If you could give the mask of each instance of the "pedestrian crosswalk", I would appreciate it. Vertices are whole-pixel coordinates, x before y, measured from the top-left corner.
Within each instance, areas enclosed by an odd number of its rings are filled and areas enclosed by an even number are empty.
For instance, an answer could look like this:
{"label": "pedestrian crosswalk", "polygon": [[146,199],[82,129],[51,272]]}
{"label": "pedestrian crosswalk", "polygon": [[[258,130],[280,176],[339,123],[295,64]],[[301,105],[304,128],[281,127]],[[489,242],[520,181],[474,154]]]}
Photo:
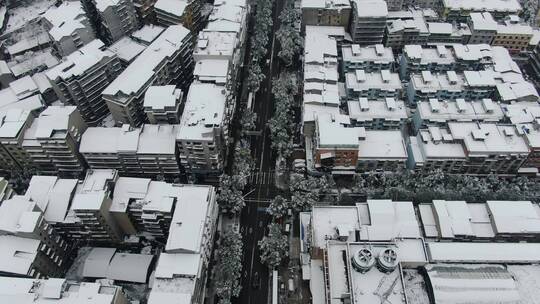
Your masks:
{"label": "pedestrian crosswalk", "polygon": [[249,184],[256,185],[273,185],[274,183],[274,173],[273,171],[269,172],[260,172],[254,171],[250,176],[249,180]]}

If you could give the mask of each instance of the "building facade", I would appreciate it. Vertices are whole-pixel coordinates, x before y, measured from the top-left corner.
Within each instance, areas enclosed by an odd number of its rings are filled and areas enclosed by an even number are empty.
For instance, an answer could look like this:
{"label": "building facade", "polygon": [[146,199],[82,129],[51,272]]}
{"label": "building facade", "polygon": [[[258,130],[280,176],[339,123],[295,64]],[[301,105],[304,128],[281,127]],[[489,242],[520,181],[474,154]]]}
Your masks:
{"label": "building facade", "polygon": [[94,40],[92,42],[66,57],[62,63],[51,69],[46,72],[47,77],[50,81],[57,95],[63,103],[68,104],[75,105],[86,122],[91,125],[95,125],[110,113],[101,95],[102,91],[120,74],[123,69],[117,56],[110,51],[104,48],[104,44],[99,40]]}
{"label": "building facade", "polygon": [[202,27],[202,16],[201,12],[203,4],[202,0],[159,0],[153,5],[157,23],[162,26],[167,27],[171,25],[182,25],[194,33],[197,33]]}
{"label": "building facade", "polygon": [[107,1],[99,0],[82,0],[82,2],[95,27],[97,34],[101,39],[109,44],[111,44],[117,41],[124,36],[128,35],[138,29],[139,23],[138,16],[133,2],[128,0]]}
{"label": "building facade", "polygon": [[49,35],[53,43],[53,48],[57,55],[61,57],[69,55],[81,47],[89,43],[95,39],[94,31],[81,3],[77,1],[66,1],[58,6],[53,6],[43,14],[43,22],[49,31]]}
{"label": "building facade", "polygon": [[144,99],[144,111],[150,124],[179,124],[179,117],[180,115],[179,110],[181,102],[183,98],[183,93],[180,89],[176,89],[174,85],[170,85],[166,86],[152,86],[146,91]]}
{"label": "building facade", "polygon": [[149,177],[162,176],[169,179],[175,179],[180,173],[176,143],[176,137],[179,129],[178,125],[155,125],[147,124],[137,128],[133,128],[128,125],[113,128],[95,127],[89,128],[82,136],[80,148],[80,152],[91,169],[117,169],[122,176],[142,176]]}
{"label": "building facade", "polygon": [[86,167],[86,163],[78,151],[81,137],[87,126],[79,112],[75,106],[49,106],[35,119],[30,127],[26,130],[22,144],[23,148],[29,155],[37,171],[43,174],[51,174],[61,176],[78,177],[83,173]]}
{"label": "building facade", "polygon": [[388,15],[388,11],[386,2],[382,0],[355,0],[351,2],[352,4],[352,10],[350,28],[350,32],[354,43],[361,45],[381,44],[383,41],[386,24],[386,20]]}
{"label": "building facade", "polygon": [[349,26],[351,13],[351,4],[349,0],[344,0],[334,1],[330,0],[322,1],[308,1],[301,1],[302,19],[302,24],[304,28],[306,25],[323,26],[341,26],[346,28]]}

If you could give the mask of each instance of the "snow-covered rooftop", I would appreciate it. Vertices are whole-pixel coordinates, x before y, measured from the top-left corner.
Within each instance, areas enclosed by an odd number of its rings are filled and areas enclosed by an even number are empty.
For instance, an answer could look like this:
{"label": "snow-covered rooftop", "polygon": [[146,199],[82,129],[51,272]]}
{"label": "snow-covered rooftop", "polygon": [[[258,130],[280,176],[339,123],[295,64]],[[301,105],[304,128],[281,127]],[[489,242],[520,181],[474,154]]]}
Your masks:
{"label": "snow-covered rooftop", "polygon": [[452,10],[477,11],[500,12],[521,12],[521,6],[517,0],[442,0],[442,5],[446,8]]}
{"label": "snow-covered rooftop", "polygon": [[3,111],[0,111],[0,138],[18,138],[25,126],[26,122],[31,114],[31,111],[18,109],[19,108],[15,108]]}
{"label": "snow-covered rooftop", "polygon": [[507,116],[511,123],[515,124],[530,123],[534,123],[538,119],[540,119],[540,102],[527,102],[523,101],[518,103],[501,105],[506,118]]}
{"label": "snow-covered rooftop", "polygon": [[35,119],[31,127],[25,132],[25,142],[39,139],[50,138],[57,136],[61,137],[66,136],[68,132],[73,132],[74,135],[78,130],[74,129],[70,129],[72,115],[77,112],[77,108],[74,106],[49,106],[41,113],[39,117]]}
{"label": "snow-covered rooftop", "polygon": [[166,278],[171,279],[177,277],[195,277],[198,275],[201,261],[201,255],[198,253],[174,253],[172,254],[164,252],[160,253],[158,262],[155,271],[155,278]]}
{"label": "snow-covered rooftop", "polygon": [[495,233],[504,235],[521,234],[540,234],[540,207],[528,201],[487,201],[487,207],[493,222]]}
{"label": "snow-covered rooftop", "polygon": [[179,17],[183,15],[186,8],[188,4],[188,1],[182,0],[158,0],[154,5],[154,9],[160,10],[172,15]]}
{"label": "snow-covered rooftop", "polygon": [[123,37],[108,48],[111,52],[115,54],[122,60],[128,63],[130,63],[141,53],[145,50],[147,46],[141,43],[140,43],[133,39],[128,37]]}
{"label": "snow-covered rooftop", "polygon": [[362,18],[379,17],[386,17],[388,14],[388,10],[386,1],[382,0],[351,0],[355,2],[355,7],[357,10],[357,15]]}
{"label": "snow-covered rooftop", "polygon": [[393,73],[388,70],[383,70],[379,72],[375,72],[367,73],[363,70],[357,70],[354,72],[349,72],[345,74],[346,86],[347,88],[356,92],[361,92],[373,90],[392,91],[400,91],[402,87],[401,81],[399,76],[397,73]]}
{"label": "snow-covered rooftop", "polygon": [[227,82],[227,78],[229,70],[229,60],[223,59],[203,59],[197,61],[193,73],[196,79],[202,82],[214,82],[218,84],[224,84]]}
{"label": "snow-covered rooftop", "polygon": [[189,31],[180,25],[175,25],[169,27],[149,46],[103,91],[103,95],[115,95],[120,94],[131,95],[139,93],[144,90],[151,79],[155,76],[156,70],[162,62],[179,50],[183,48],[185,39],[189,35]]}
{"label": "snow-covered rooftop", "polygon": [[225,114],[226,98],[227,94],[226,89],[221,86],[211,84],[194,82],[190,86],[184,110],[182,114],[177,140],[188,141],[201,141],[205,140],[212,141],[214,137],[213,133],[215,128],[219,128],[223,123]]}
{"label": "snow-covered rooftop", "polygon": [[44,219],[51,223],[63,222],[68,212],[69,206],[79,180],[73,179],[60,179],[55,176],[44,176],[34,175],[31,179],[27,190],[25,194],[26,199],[36,202],[38,207],[44,212]]}
{"label": "snow-covered rooftop", "polygon": [[195,61],[206,58],[224,58],[231,60],[240,42],[236,34],[230,32],[208,31],[201,31],[199,34],[197,44],[193,54]]}
{"label": "snow-covered rooftop", "polygon": [[11,235],[0,235],[0,242],[3,246],[0,246],[0,272],[22,276],[28,276],[39,250],[40,242],[39,240],[19,237]]}
{"label": "snow-covered rooftop", "polygon": [[521,303],[521,299],[515,279],[504,266],[498,265],[474,265],[460,264],[452,265],[436,264],[425,266],[427,276],[430,280],[425,280],[431,285],[428,289],[433,291],[433,297],[436,303],[463,303],[469,301],[473,298],[479,303],[495,303],[506,304]]}
{"label": "snow-covered rooftop", "polygon": [[39,233],[37,229],[41,221],[42,214],[40,209],[36,207],[36,203],[30,201],[23,196],[14,196],[13,198],[3,201],[0,207],[0,231],[5,232],[3,233],[16,235],[20,233],[21,235]]}
{"label": "snow-covered rooftop", "polygon": [[301,3],[301,8],[308,8],[329,9],[339,9],[350,8],[351,4],[349,0],[302,0]]}
{"label": "snow-covered rooftop", "polygon": [[46,71],[46,75],[50,80],[54,81],[58,78],[67,79],[74,76],[75,77],[80,76],[88,70],[95,66],[105,58],[114,56],[114,53],[103,48],[105,44],[100,40],[96,39],[64,58],[60,64]]}
{"label": "snow-covered rooftop", "polygon": [[55,66],[61,62],[52,54],[51,49],[45,49],[47,50],[33,52],[30,54],[26,54],[22,56],[18,56],[13,60],[8,63],[9,69],[15,77],[19,77],[25,74],[29,73],[42,67],[51,68]]}
{"label": "snow-covered rooftop", "polygon": [[338,36],[342,34],[345,35],[345,31],[341,28],[341,30],[338,30],[339,27],[323,27],[323,31],[318,29],[322,27],[306,26],[306,32],[304,46],[304,63],[311,63],[322,64],[329,61],[337,63],[338,50],[336,40],[331,37],[334,36]]}
{"label": "snow-covered rooftop", "polygon": [[112,258],[107,271],[107,278],[120,281],[140,283],[146,283],[148,278],[151,264],[153,260],[153,255],[142,254],[122,253],[116,253]]}
{"label": "snow-covered rooftop", "polygon": [[366,46],[360,46],[356,44],[351,45],[343,45],[342,50],[343,62],[362,63],[364,62],[377,64],[378,63],[384,63],[389,64],[394,63],[395,59],[391,48],[385,47],[381,44]]}
{"label": "snow-covered rooftop", "polygon": [[85,12],[82,5],[79,1],[64,1],[60,6],[53,6],[46,11],[43,16],[52,26],[49,33],[56,41],[60,41],[63,37],[70,36],[78,29],[86,28],[85,22],[88,22]]}
{"label": "snow-covered rooftop", "polygon": [[468,122],[456,122],[448,124],[452,137],[456,140],[462,140],[469,156],[474,155],[503,154],[512,154],[516,153],[523,154],[529,154],[529,149],[524,138],[517,133],[514,126],[505,126],[485,123],[479,124]]}
{"label": "snow-covered rooftop", "polygon": [[496,32],[498,24],[497,23],[489,12],[478,12],[474,13],[470,13],[470,21],[472,25],[472,29],[476,31],[491,31]]}
{"label": "snow-covered rooftop", "polygon": [[171,214],[175,208],[175,203],[180,197],[181,192],[178,190],[182,187],[176,185],[160,181],[151,181],[150,179],[144,178],[120,177],[115,185],[112,204],[110,208],[111,212],[116,212],[123,213],[127,212],[130,204],[136,205],[139,210],[153,213],[158,212],[164,214]]}
{"label": "snow-covered rooftop", "polygon": [[164,86],[153,86],[149,87],[145,94],[144,101],[144,106],[153,109],[162,109],[166,108],[171,107],[175,108],[180,101],[182,94],[182,90],[178,89],[173,85],[168,85]]}
{"label": "snow-covered rooftop", "polygon": [[364,128],[345,128],[338,123],[330,122],[324,122],[320,121],[318,124],[318,148],[324,149],[327,148],[350,148],[355,149],[358,147],[359,137],[366,132]]}
{"label": "snow-covered rooftop", "polygon": [[407,157],[407,153],[404,139],[400,130],[365,130],[365,138],[359,141],[358,150],[358,157],[359,161],[378,160],[384,161],[385,160],[393,160],[404,161]]}
{"label": "snow-covered rooftop", "polygon": [[431,238],[453,239],[456,238],[493,238],[495,235],[487,208],[487,205],[483,203],[467,203],[464,201],[456,201],[434,200],[432,204],[421,204],[418,208],[421,219],[424,232],[426,237]]}
{"label": "snow-covered rooftop", "polygon": [[432,122],[463,121],[476,121],[497,122],[502,120],[505,115],[500,105],[489,99],[473,101],[466,101],[462,99],[440,101],[436,99],[431,99],[428,101],[421,101],[417,102],[417,114],[420,119]]}
{"label": "snow-covered rooftop", "polygon": [[87,129],[82,136],[79,151],[82,153],[122,153],[153,154],[168,154],[170,155],[175,153],[175,141],[178,125],[153,125],[147,124],[139,128],[131,128],[127,126],[110,128],[100,127],[92,127]]}
{"label": "snow-covered rooftop", "polygon": [[90,251],[84,262],[82,276],[86,278],[106,278],[107,276],[108,269],[112,259],[116,252],[116,248],[109,248],[95,247],[90,249]]}
{"label": "snow-covered rooftop", "polygon": [[427,250],[430,262],[439,263],[498,263],[525,264],[536,263],[540,262],[540,243],[513,243],[489,242],[485,243],[467,242],[426,242]]}
{"label": "snow-covered rooftop", "polygon": [[393,98],[388,98],[384,100],[369,100],[366,98],[360,98],[357,100],[349,100],[347,103],[350,118],[357,121],[367,122],[379,119],[382,119],[392,121],[399,121],[407,118],[407,109],[402,100],[396,100]]}
{"label": "snow-covered rooftop", "polygon": [[211,206],[214,188],[207,186],[184,185],[178,189],[179,196],[173,216],[165,248],[168,253],[200,253],[206,224],[209,219],[209,213]]}
{"label": "snow-covered rooftop", "polygon": [[104,12],[107,8],[119,5],[122,1],[123,0],[94,0],[95,6],[99,11]]}
{"label": "snow-covered rooftop", "polygon": [[117,294],[121,292],[121,288],[116,286],[105,283],[90,283],[84,282],[80,283],[68,281],[62,279],[50,278],[46,280],[42,280],[26,278],[14,278],[0,277],[0,299],[3,302],[17,304],[43,304],[47,303],[70,304],[112,304],[117,303],[119,298],[124,298]]}
{"label": "snow-covered rooftop", "polygon": [[150,24],[146,24],[148,25],[145,25],[140,29],[132,33],[131,36],[132,37],[148,45],[152,43],[156,38],[160,36],[163,31],[165,31],[165,28],[156,25]]}

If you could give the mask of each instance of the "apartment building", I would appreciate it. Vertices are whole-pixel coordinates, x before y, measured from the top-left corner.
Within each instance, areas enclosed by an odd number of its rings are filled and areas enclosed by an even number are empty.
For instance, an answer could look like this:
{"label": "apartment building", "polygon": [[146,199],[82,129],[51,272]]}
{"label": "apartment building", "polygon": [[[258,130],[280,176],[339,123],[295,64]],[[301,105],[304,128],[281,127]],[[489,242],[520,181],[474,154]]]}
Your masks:
{"label": "apartment building", "polygon": [[0,90],[0,98],[2,102],[0,109],[4,109],[16,107],[30,109],[38,109],[39,107],[32,107],[28,104],[32,104],[35,102],[28,102],[37,98],[42,101],[41,107],[45,104],[49,104],[57,99],[57,98],[50,84],[47,80],[43,73],[38,73],[31,76],[25,76],[19,79],[10,82],[6,88]]}
{"label": "apartment building", "polygon": [[154,181],[144,178],[120,177],[115,184],[112,205],[110,210],[112,216],[126,234],[147,233],[161,240],[165,240],[168,234],[175,208],[179,198],[177,194],[178,192],[176,188],[182,185],[171,184],[161,181]]}
{"label": "apartment building", "polygon": [[429,71],[432,73],[443,73],[449,71],[461,72],[482,70],[500,63],[502,65],[507,64],[503,61],[509,62],[512,59],[505,60],[501,58],[500,62],[494,62],[493,48],[488,45],[456,44],[444,46],[442,45],[429,45],[425,46],[415,45],[405,45],[402,53],[399,58],[399,72],[402,79],[410,79],[410,74],[417,74],[423,71]]}
{"label": "apartment building", "polygon": [[23,148],[29,155],[34,165],[39,173],[75,177],[79,176],[85,169],[86,165],[78,150],[81,137],[87,126],[79,112],[75,106],[49,106],[35,119],[30,127],[26,130],[22,144]]}
{"label": "apartment building", "polygon": [[58,6],[53,6],[46,11],[43,15],[43,21],[48,30],[49,35],[53,43],[52,45],[54,50],[58,56],[63,57],[69,55],[79,48],[89,43],[95,39],[94,32],[89,19],[88,19],[80,1],[64,1]]}
{"label": "apartment building", "polygon": [[91,169],[117,169],[122,176],[141,176],[148,177],[163,176],[170,179],[176,178],[180,173],[176,144],[176,137],[179,130],[179,125],[156,125],[146,124],[138,128],[133,128],[128,125],[113,128],[97,127],[88,128],[82,137],[79,151]]}
{"label": "apartment building", "polygon": [[537,101],[531,102],[524,101],[511,104],[506,104],[502,106],[504,113],[506,117],[506,121],[516,126],[517,133],[524,137],[530,149],[530,153],[526,163],[521,167],[526,171],[525,169],[530,169],[536,172],[540,167],[540,143],[538,140],[540,137],[538,121],[540,118],[540,106]]}
{"label": "apartment building", "polygon": [[308,25],[313,26],[341,26],[346,28],[350,25],[351,9],[351,2],[348,0],[340,0],[336,1],[330,0],[319,1],[311,0],[301,1],[302,21],[302,26],[304,27]]}
{"label": "apartment building", "polygon": [[158,0],[133,0],[133,3],[139,17],[143,22],[147,24],[155,20],[155,17],[154,6],[157,1]]}
{"label": "apartment building", "polygon": [[465,23],[456,23],[434,22],[428,22],[427,26],[429,33],[427,42],[429,43],[460,44],[465,44],[469,43],[470,38],[472,34],[469,26]]}
{"label": "apartment building", "polygon": [[128,0],[82,0],[82,2],[90,19],[93,23],[96,33],[100,39],[110,44],[114,43],[124,36],[127,36],[139,28],[139,22],[136,10],[133,2]]}
{"label": "apartment building", "polygon": [[54,90],[61,101],[65,104],[75,105],[86,123],[90,125],[95,125],[108,115],[109,111],[101,96],[102,91],[120,74],[123,69],[117,56],[112,52],[106,49],[101,41],[96,39],[64,58],[63,62],[46,72],[46,76],[50,81]]}
{"label": "apartment building", "polygon": [[16,299],[17,303],[24,304],[47,302],[53,304],[67,303],[106,304],[124,304],[128,301],[121,287],[105,282],[98,282],[94,283],[88,282],[79,282],[71,281],[61,278],[52,278],[39,280],[24,278],[10,278],[0,277],[0,298],[11,299]]}
{"label": "apartment building", "polygon": [[523,9],[517,0],[442,0],[440,7],[440,14],[443,19],[450,21],[466,22],[471,13],[480,12],[489,12],[495,19],[499,20],[509,15],[518,15]]}
{"label": "apartment building", "polygon": [[355,70],[363,70],[368,73],[383,70],[393,70],[395,63],[394,55],[391,48],[384,47],[382,44],[378,44],[369,46],[362,47],[356,44],[346,45],[341,47],[342,59],[342,73],[351,72]]}
{"label": "apartment building", "polygon": [[54,176],[33,176],[25,194],[26,198],[36,202],[44,212],[44,218],[55,230],[72,244],[79,241],[103,244],[105,242],[118,242],[122,240],[123,232],[116,221],[110,214],[111,199],[110,194],[118,177],[118,171],[111,169],[102,170],[87,170],[84,180],[70,179],[61,179]]}
{"label": "apartment building", "polygon": [[[0,267],[0,272],[12,276],[32,277],[37,278],[62,276],[69,266],[73,245],[60,236],[50,224],[45,220],[44,211],[36,202],[28,199],[24,196],[14,196],[13,198],[3,201],[0,207],[0,237],[2,244],[0,256],[6,257]],[[15,249],[14,253],[23,248],[20,253],[8,258],[6,254]],[[10,265],[3,264],[8,262],[14,263]]]}
{"label": "apartment building", "polygon": [[[214,3],[214,7],[209,17],[207,26],[199,33],[196,47],[193,53],[194,60],[196,63],[194,74],[196,79],[201,82],[214,83],[224,85],[229,90],[231,94],[235,94],[238,83],[237,79],[241,64],[244,58],[245,42],[247,35],[247,17],[249,13],[249,7],[245,0],[235,1],[225,1],[221,0]],[[234,103],[228,106],[228,115],[232,115],[234,111]]]}
{"label": "apartment building", "polygon": [[[187,303],[200,303],[204,302],[207,274],[215,235],[218,212],[215,189],[210,186],[183,185],[178,188],[178,198],[164,252],[160,253],[155,272],[155,279],[148,300],[148,304],[159,304],[168,299],[181,299]],[[181,265],[190,265],[187,268]],[[192,230],[197,226],[197,231]]]}
{"label": "apartment building", "polygon": [[400,130],[367,130],[363,127],[345,127],[338,123],[329,121],[325,121],[319,120],[316,125],[316,131],[312,145],[313,149],[312,154],[308,156],[313,162],[315,169],[324,170],[330,170],[336,174],[353,174],[357,171],[361,172],[374,171],[394,171],[404,169],[407,158],[407,154],[404,140]]}
{"label": "apartment building", "polygon": [[169,85],[165,86],[153,86],[149,87],[145,94],[143,107],[150,124],[179,124],[179,117],[180,115],[179,110],[181,102],[183,98],[183,92],[175,87],[174,85]]}
{"label": "apartment building", "polygon": [[12,171],[20,171],[33,168],[34,166],[33,162],[26,150],[23,147],[24,135],[35,119],[35,115],[32,111],[15,108],[0,112],[0,170],[5,173],[9,173]]}
{"label": "apartment building", "polygon": [[111,176],[116,179],[116,172],[111,170],[107,172],[89,170],[85,179],[80,187],[73,197],[68,215],[65,220],[67,222],[74,222],[81,228],[75,233],[71,233],[71,237],[76,240],[88,241],[95,243],[117,243],[123,241],[124,232],[121,227],[113,216],[110,209],[112,205],[111,192]]}
{"label": "apartment building", "polygon": [[79,179],[63,179],[56,176],[35,175],[31,177],[27,190],[26,188],[24,197],[29,201],[35,202],[43,212],[44,219],[54,230],[66,240],[81,239],[77,235],[83,229],[79,222],[72,220],[67,220],[70,210],[72,200],[77,190],[79,183]]}
{"label": "apartment building", "polygon": [[186,171],[191,174],[212,175],[219,175],[223,169],[226,145],[224,144],[228,139],[228,128],[230,117],[225,116],[227,91],[222,87],[214,84],[198,83],[194,82],[189,89],[176,140],[179,152],[180,160],[181,164]]}
{"label": "apartment building", "polygon": [[352,13],[350,27],[350,32],[354,43],[361,45],[380,44],[382,43],[386,26],[386,21],[388,14],[388,10],[386,2],[383,0],[352,0]]}
{"label": "apartment building", "polygon": [[447,129],[443,129],[434,126],[420,131],[416,137],[411,137],[408,148],[409,152],[409,158],[408,162],[409,168],[416,171],[425,172],[436,169],[440,169],[446,172],[470,174],[515,174],[527,159],[529,154],[529,148],[523,136],[519,134],[514,126],[509,126],[485,123],[467,122],[450,122]]}
{"label": "apartment building", "polygon": [[129,124],[133,126],[140,126],[145,120],[143,101],[145,92],[151,86],[177,84],[182,88],[187,86],[191,80],[193,63],[192,50],[192,41],[189,31],[180,25],[175,25],[169,27],[150,45],[101,93],[116,123],[121,124]]}
{"label": "apartment building", "polygon": [[346,94],[349,99],[363,97],[370,99],[391,98],[399,99],[402,95],[402,85],[398,73],[393,73],[388,70],[383,70],[376,72],[367,73],[363,70],[356,70],[353,72],[349,72],[345,74],[345,82]]}
{"label": "apartment building", "polygon": [[492,46],[501,46],[507,48],[511,54],[519,53],[527,50],[529,46],[530,41],[533,36],[533,30],[531,26],[521,21],[517,15],[513,15],[506,18],[502,23],[498,24],[497,29],[497,33],[494,38],[492,42]]}
{"label": "apartment building", "polygon": [[487,99],[466,101],[464,99],[446,100],[431,99],[428,101],[418,101],[416,111],[412,116],[412,125],[416,131],[432,126],[437,126],[442,128],[446,127],[449,122],[467,122],[492,123],[503,122],[505,119],[505,111],[502,106],[491,99]]}
{"label": "apartment building", "polygon": [[[339,120],[340,116],[340,108],[339,110],[340,97],[338,86],[338,44],[347,39],[345,29],[341,27],[306,26],[305,31],[305,40],[303,69],[304,83],[302,116],[303,132],[307,143],[311,142],[311,138],[315,132],[315,123],[318,116],[332,116]],[[348,118],[344,117],[348,122]]]}
{"label": "apartment building", "polygon": [[154,10],[156,17],[157,23],[162,26],[167,27],[173,25],[182,25],[194,33],[197,33],[202,27],[202,16],[201,12],[203,5],[203,1],[199,0],[158,0],[154,5]]}
{"label": "apartment building", "polygon": [[430,34],[427,26],[426,19],[435,19],[433,10],[424,10],[410,9],[409,11],[395,12],[389,12],[388,21],[385,30],[384,45],[395,50],[401,50],[404,45],[411,44],[423,45],[427,43],[428,38]]}
{"label": "apartment building", "polygon": [[475,44],[486,44],[490,45],[497,34],[497,30],[498,24],[493,18],[491,14],[487,12],[479,13],[471,13],[469,17],[468,24],[471,31],[471,37],[468,43]]}
{"label": "apartment building", "polygon": [[448,71],[444,73],[437,74],[433,74],[429,71],[424,71],[419,74],[412,74],[407,89],[407,97],[409,105],[414,105],[419,101],[426,101],[430,99],[437,99],[441,100],[450,99],[455,99],[478,100],[492,97],[496,90],[496,82],[491,72],[485,71],[467,71],[459,74],[453,71]]}
{"label": "apartment building", "polygon": [[359,127],[363,127],[369,130],[385,130],[392,129],[401,130],[408,118],[407,109],[403,101],[392,98],[388,98],[380,100],[368,100],[366,97],[353,100],[348,100],[347,105],[348,113],[352,126]]}

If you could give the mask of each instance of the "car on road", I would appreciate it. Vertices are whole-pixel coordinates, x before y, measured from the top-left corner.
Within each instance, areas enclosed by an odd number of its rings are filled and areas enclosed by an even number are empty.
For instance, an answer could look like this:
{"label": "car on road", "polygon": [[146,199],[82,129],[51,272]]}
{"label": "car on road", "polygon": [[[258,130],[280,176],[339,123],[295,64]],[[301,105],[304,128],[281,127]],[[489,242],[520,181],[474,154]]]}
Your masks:
{"label": "car on road", "polygon": [[260,278],[258,272],[255,272],[253,277],[252,280],[252,285],[253,289],[258,289],[260,286]]}

